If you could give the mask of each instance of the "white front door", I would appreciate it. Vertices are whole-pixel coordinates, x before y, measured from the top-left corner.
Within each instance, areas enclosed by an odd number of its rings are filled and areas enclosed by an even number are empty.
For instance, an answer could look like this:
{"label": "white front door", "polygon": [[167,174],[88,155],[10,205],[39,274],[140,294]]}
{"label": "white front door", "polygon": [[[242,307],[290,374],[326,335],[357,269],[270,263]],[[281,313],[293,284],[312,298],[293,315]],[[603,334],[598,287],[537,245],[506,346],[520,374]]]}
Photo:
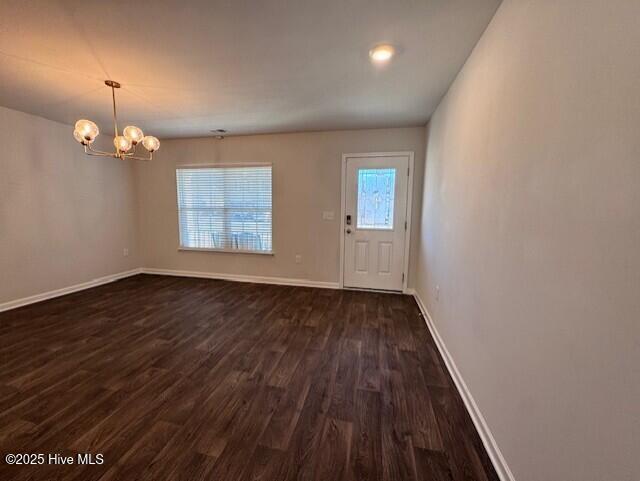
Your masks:
{"label": "white front door", "polygon": [[398,156],[346,157],[344,253],[344,286],[348,287],[399,291],[403,289],[405,257],[405,246],[409,160],[409,155],[396,155]]}

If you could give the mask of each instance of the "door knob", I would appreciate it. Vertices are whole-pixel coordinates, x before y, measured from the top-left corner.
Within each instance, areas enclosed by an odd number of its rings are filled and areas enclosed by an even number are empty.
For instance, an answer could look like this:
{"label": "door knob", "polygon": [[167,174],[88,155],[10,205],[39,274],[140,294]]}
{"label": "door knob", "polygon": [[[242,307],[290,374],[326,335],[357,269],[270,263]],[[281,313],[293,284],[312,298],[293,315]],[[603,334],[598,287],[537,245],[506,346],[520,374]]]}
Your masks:
{"label": "door knob", "polygon": [[347,234],[350,234],[352,232],[350,228],[347,228],[346,231]]}

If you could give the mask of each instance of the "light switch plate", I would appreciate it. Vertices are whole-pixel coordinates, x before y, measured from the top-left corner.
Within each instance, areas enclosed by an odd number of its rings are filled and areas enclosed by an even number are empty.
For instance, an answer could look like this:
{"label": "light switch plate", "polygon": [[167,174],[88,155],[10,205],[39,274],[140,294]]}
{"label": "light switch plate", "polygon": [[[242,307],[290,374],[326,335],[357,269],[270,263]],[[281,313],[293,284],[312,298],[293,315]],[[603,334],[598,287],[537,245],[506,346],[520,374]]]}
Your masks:
{"label": "light switch plate", "polygon": [[333,220],[335,219],[335,215],[334,211],[323,211],[322,215],[322,219],[325,220]]}

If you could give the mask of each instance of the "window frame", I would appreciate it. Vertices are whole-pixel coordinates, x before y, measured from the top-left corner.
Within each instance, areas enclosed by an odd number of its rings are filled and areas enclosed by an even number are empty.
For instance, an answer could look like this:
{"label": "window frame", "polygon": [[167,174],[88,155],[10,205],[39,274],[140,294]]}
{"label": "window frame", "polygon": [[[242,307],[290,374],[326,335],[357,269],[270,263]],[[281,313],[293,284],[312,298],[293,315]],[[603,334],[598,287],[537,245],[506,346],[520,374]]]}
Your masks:
{"label": "window frame", "polygon": [[[233,162],[229,163],[221,163],[175,164],[174,179],[176,206],[176,218],[178,251],[191,252],[203,252],[258,255],[262,255],[271,256],[275,255],[275,236],[274,232],[275,218],[274,189],[274,164],[271,162]],[[271,167],[271,251],[243,250],[239,249],[219,248],[205,248],[182,246],[180,235],[180,207],[178,201],[178,170],[183,169],[201,169],[224,168],[242,168],[245,167]]]}

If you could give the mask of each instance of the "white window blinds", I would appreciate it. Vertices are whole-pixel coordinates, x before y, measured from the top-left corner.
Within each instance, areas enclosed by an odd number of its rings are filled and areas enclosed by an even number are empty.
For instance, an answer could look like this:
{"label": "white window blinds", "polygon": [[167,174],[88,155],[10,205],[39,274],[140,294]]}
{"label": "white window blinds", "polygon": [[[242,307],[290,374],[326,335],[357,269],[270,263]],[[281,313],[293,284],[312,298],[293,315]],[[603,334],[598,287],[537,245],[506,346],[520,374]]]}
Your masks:
{"label": "white window blinds", "polygon": [[255,166],[230,166],[176,169],[180,241],[181,247],[188,248],[270,253],[273,249],[272,242],[272,165],[257,165]]}

